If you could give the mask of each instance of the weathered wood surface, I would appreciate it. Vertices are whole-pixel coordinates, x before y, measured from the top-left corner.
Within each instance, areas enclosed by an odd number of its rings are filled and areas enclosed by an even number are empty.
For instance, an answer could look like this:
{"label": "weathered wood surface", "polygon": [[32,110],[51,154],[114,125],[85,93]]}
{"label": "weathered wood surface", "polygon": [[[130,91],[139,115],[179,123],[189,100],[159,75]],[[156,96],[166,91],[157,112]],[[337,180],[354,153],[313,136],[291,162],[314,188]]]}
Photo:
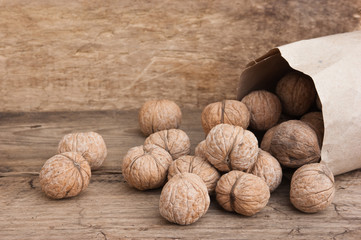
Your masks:
{"label": "weathered wood surface", "polygon": [[[240,215],[223,211],[213,197],[209,212],[195,224],[188,226],[180,226],[169,223],[160,216],[158,209],[160,190],[141,192],[128,186],[120,174],[121,159],[130,147],[141,144],[144,140],[138,127],[136,119],[137,111],[109,111],[105,112],[38,113],[2,114],[0,118],[0,239],[110,239],[133,238],[164,238],[255,239],[359,239],[361,234],[361,170],[336,177],[336,196],[333,203],[326,211],[315,214],[304,214],[293,208],[289,200],[289,182],[284,178],[281,185],[272,195],[268,206],[253,217],[244,217]],[[55,153],[58,142],[65,132],[94,130],[103,135],[109,150],[108,157],[100,170],[94,172],[88,189],[76,197],[64,200],[50,200],[41,192],[37,173],[46,159]],[[200,111],[183,111],[183,124],[181,128],[189,134],[192,142],[192,150],[204,136],[200,123]]]}
{"label": "weathered wood surface", "polygon": [[235,98],[238,79],[245,64],[267,52],[270,48],[299,40],[361,29],[360,17],[361,0],[340,1],[336,0],[323,1],[273,0],[269,1],[199,0],[165,1],[167,0],[145,1],[124,0],[120,1],[20,0],[1,0],[0,8],[0,111],[65,111],[131,109],[138,108],[145,100],[153,98],[168,98],[174,100],[183,107],[201,108],[210,102],[228,98]]}

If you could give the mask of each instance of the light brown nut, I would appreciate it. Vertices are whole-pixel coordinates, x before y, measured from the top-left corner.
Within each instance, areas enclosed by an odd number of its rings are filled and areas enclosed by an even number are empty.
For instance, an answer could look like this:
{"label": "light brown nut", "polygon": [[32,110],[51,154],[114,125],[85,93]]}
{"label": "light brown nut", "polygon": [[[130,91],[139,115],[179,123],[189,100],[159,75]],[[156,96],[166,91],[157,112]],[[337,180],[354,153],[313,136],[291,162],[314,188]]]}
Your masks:
{"label": "light brown nut", "polygon": [[235,100],[223,100],[222,102],[218,102],[212,103],[206,106],[203,111],[201,117],[203,130],[207,135],[211,129],[215,126],[219,124],[224,123],[232,125],[239,126],[245,129],[247,129],[249,125],[250,119],[250,114],[245,104],[239,101]]}
{"label": "light brown nut", "polygon": [[324,133],[324,126],[323,117],[321,112],[311,112],[302,116],[302,117],[303,118],[299,119],[307,124],[314,130],[317,135],[320,147],[322,146]]}
{"label": "light brown nut", "polygon": [[131,148],[127,153],[123,160],[122,165],[122,173],[124,177],[128,184],[140,190],[144,190],[157,188],[163,186],[166,180],[167,176],[168,168],[172,162],[172,158],[170,154],[162,148],[155,145],[144,145]]}
{"label": "light brown nut", "polygon": [[168,152],[169,152],[173,159],[174,160],[184,155],[186,155],[190,153],[190,146],[191,148],[190,140],[187,134],[183,131],[179,129],[172,129],[168,130],[163,130],[152,134],[147,138],[146,139],[144,145],[150,144],[154,144],[164,149]]}
{"label": "light brown nut", "polygon": [[311,106],[314,102],[316,96],[316,92],[314,84],[312,79],[308,76],[302,73],[295,71],[291,71],[284,76],[277,84],[276,89],[276,95],[280,98],[284,112],[291,115],[296,116],[300,116],[307,112],[307,111]]}
{"label": "light brown nut", "polygon": [[305,164],[311,163],[318,162],[320,158],[320,150],[316,133],[305,123],[299,120],[291,120],[280,124],[277,127],[271,141],[270,153],[284,166],[292,168],[296,168],[301,166]]}
{"label": "light brown nut", "polygon": [[172,129],[176,129],[180,127],[182,115],[181,111],[179,107],[175,102],[168,100],[163,100],[153,100],[145,102],[141,108],[140,108],[138,117],[139,123],[140,128],[144,135],[147,136],[155,132],[163,130]]}
{"label": "light brown nut", "polygon": [[216,191],[216,198],[218,202],[225,210],[230,211],[234,211],[242,215],[251,216],[255,214],[265,207],[270,197],[270,193],[269,188],[265,182],[260,178],[254,175],[242,172],[243,171],[231,171],[221,177],[217,184]]}
{"label": "light brown nut", "polygon": [[206,186],[202,180],[198,175],[191,173],[180,173],[171,178],[162,189],[159,205],[160,214],[166,219],[171,222],[183,225],[188,225],[194,223],[206,213],[210,204],[210,200]]}
{"label": "light brown nut", "polygon": [[250,113],[250,128],[257,130],[267,130],[277,124],[281,114],[282,110],[281,102],[276,95],[270,92],[263,90],[254,91],[245,96],[242,101],[247,107]]}
{"label": "light brown nut", "polygon": [[334,177],[332,173],[329,168],[325,165],[320,163],[314,163],[305,165],[296,170],[292,177],[290,191],[290,198],[291,202],[295,207],[301,211],[308,213],[313,213],[321,211],[325,209],[332,203],[334,196],[335,192]]}
{"label": "light brown nut", "polygon": [[261,144],[260,146],[262,150],[269,152],[271,146],[271,142],[275,131],[277,126],[279,125],[277,125],[273,127],[268,130],[267,131],[264,135],[262,139]]}
{"label": "light brown nut", "polygon": [[216,168],[220,171],[225,172],[232,170],[237,170],[246,171],[253,166],[257,158],[258,150],[258,142],[256,138],[253,133],[240,127],[227,124],[219,124],[212,129],[209,133],[206,139],[206,149],[205,154],[208,161]]}
{"label": "light brown nut", "polygon": [[179,158],[172,163],[169,168],[168,175],[168,181],[177,174],[187,172],[196,174],[201,177],[201,178],[206,185],[209,193],[212,194],[214,191],[218,180],[219,180],[220,176],[219,172],[205,159],[201,157],[186,155],[188,156],[183,156]]}
{"label": "light brown nut", "polygon": [[205,152],[206,144],[206,140],[204,140],[199,143],[198,144],[195,149],[195,156],[197,156],[201,157],[206,158]]}
{"label": "light brown nut", "polygon": [[277,159],[267,152],[260,149],[259,150],[258,157],[256,162],[253,168],[251,173],[259,177],[266,182],[270,190],[270,192],[273,192],[280,184],[282,180],[282,169]]}
{"label": "light brown nut", "polygon": [[88,161],[92,170],[98,169],[102,164],[106,158],[107,154],[107,148],[103,139],[101,135],[95,132],[86,132],[84,133],[71,133],[64,136],[58,145],[58,153],[69,152],[77,152],[81,153],[84,158]]}
{"label": "light brown nut", "polygon": [[54,156],[47,160],[43,166],[40,172],[39,177],[42,190],[47,196],[54,199],[58,199],[72,197],[78,195],[82,191],[86,189],[89,183],[91,175],[91,170],[88,162],[84,159],[80,153],[72,152],[65,152]]}

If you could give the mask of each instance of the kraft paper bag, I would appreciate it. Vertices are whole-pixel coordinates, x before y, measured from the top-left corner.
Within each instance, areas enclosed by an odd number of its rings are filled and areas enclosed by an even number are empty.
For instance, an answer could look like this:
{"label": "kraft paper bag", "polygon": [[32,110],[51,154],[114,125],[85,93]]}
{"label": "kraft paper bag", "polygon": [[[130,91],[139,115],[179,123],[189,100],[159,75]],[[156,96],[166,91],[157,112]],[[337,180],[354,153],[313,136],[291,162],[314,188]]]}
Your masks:
{"label": "kraft paper bag", "polygon": [[322,105],[322,110],[325,130],[323,143],[321,151],[321,161],[330,167],[335,176],[356,169],[361,168],[361,31],[354,32],[332,35],[308,40],[304,40],[285,45],[271,50],[265,55],[248,64],[242,74],[240,79],[237,98],[240,100],[251,91],[261,89],[274,89],[277,81],[289,71],[294,69],[310,76],[313,80]]}

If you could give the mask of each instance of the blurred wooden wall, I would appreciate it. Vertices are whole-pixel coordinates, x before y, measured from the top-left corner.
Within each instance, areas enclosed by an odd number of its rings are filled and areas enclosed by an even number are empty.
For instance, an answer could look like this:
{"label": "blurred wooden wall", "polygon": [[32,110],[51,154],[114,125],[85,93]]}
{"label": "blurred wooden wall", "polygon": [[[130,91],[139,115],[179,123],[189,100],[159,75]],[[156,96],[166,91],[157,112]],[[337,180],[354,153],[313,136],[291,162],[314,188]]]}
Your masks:
{"label": "blurred wooden wall", "polygon": [[201,108],[211,102],[227,98],[235,98],[238,78],[245,64],[276,46],[299,40],[361,29],[360,19],[361,11],[361,0],[340,1],[336,0],[308,1],[289,0],[253,1],[208,0],[156,1],[136,1],[132,0],[112,1],[90,1],[2,0],[0,4],[0,112],[37,111],[67,111],[129,109],[138,108],[145,100],[157,98],[167,98],[176,101],[181,107],[194,108]]}

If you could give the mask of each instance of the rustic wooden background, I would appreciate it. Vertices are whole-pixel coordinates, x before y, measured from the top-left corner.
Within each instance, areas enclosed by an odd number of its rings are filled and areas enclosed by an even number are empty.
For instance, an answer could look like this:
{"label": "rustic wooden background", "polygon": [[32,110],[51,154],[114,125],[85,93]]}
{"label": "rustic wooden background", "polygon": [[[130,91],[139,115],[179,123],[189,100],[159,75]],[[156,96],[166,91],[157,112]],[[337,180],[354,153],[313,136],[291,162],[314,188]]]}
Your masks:
{"label": "rustic wooden background", "polygon": [[154,98],[168,98],[174,100],[183,107],[200,109],[210,102],[226,98],[235,98],[237,81],[242,70],[246,63],[263,54],[271,48],[298,40],[361,29],[360,17],[361,13],[361,0],[340,1],[336,0],[307,1],[289,0],[254,1],[246,0],[239,1],[227,0],[138,1],[130,0],[115,1],[15,0],[0,0],[0,112],[37,111],[67,111],[129,109],[136,109],[146,100]]}

